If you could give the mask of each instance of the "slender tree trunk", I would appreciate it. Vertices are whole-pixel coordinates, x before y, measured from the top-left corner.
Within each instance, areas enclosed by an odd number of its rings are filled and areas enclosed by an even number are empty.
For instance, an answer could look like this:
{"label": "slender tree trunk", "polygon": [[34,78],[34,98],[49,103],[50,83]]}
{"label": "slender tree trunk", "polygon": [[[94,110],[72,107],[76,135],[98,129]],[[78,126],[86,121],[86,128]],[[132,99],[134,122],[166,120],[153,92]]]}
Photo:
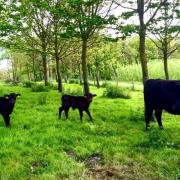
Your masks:
{"label": "slender tree trunk", "polygon": [[46,46],[43,42],[42,47],[42,49],[43,51],[41,55],[42,55],[43,67],[43,73],[45,86],[49,85],[48,84],[48,80],[47,65],[47,55]]}
{"label": "slender tree trunk", "polygon": [[140,53],[140,59],[142,70],[143,83],[145,83],[145,82],[148,78],[148,73],[147,60],[145,50],[145,32],[143,32],[144,30],[142,32],[141,31],[139,35],[140,37],[139,47]]}
{"label": "slender tree trunk", "polygon": [[48,84],[47,71],[47,59],[45,54],[42,55],[43,65],[43,69],[44,81],[46,87]]}
{"label": "slender tree trunk", "polygon": [[13,77],[13,82],[17,81],[16,80],[16,76],[14,63],[13,61],[12,65]]}
{"label": "slender tree trunk", "polygon": [[81,69],[81,65],[79,63],[78,67],[79,73],[79,82],[81,86],[82,84],[82,76]]}
{"label": "slender tree trunk", "polygon": [[63,88],[62,83],[62,79],[60,71],[60,60],[58,50],[58,45],[57,30],[57,26],[55,26],[56,30],[55,39],[54,43],[55,47],[54,51],[55,50],[54,54],[55,52],[54,56],[55,54],[56,66],[56,71],[57,77],[58,87],[58,91],[61,92],[62,92]]}
{"label": "slender tree trunk", "polygon": [[95,87],[96,85],[96,76],[94,72],[92,75],[92,76],[94,84]]}
{"label": "slender tree trunk", "polygon": [[29,69],[28,62],[26,65],[27,77],[30,82],[31,79]]}
{"label": "slender tree trunk", "polygon": [[64,79],[65,83],[68,83],[68,80],[67,75],[64,75]]}
{"label": "slender tree trunk", "polygon": [[169,80],[169,76],[168,67],[168,58],[167,49],[167,45],[166,43],[165,48],[163,54],[164,68],[165,76],[166,80]]}
{"label": "slender tree trunk", "polygon": [[84,94],[88,94],[89,92],[88,76],[87,59],[87,39],[84,39],[82,43],[82,65],[83,79],[84,90]]}
{"label": "slender tree trunk", "polygon": [[147,61],[145,49],[145,41],[146,31],[146,27],[144,23],[144,0],[137,0],[138,6],[138,11],[140,24],[139,35],[139,43],[140,59],[142,69],[142,73],[143,83],[145,83],[145,82],[148,78],[148,72]]}
{"label": "slender tree trunk", "polygon": [[58,87],[58,91],[61,92],[62,92],[62,80],[60,71],[60,67],[59,58],[58,54],[55,54],[56,62],[56,69],[57,77]]}
{"label": "slender tree trunk", "polygon": [[21,63],[19,63],[19,67],[18,80],[21,81],[22,79],[22,67]]}
{"label": "slender tree trunk", "polygon": [[99,78],[99,71],[97,67],[95,75],[96,77],[96,87],[99,88],[100,87]]}
{"label": "slender tree trunk", "polygon": [[33,77],[35,78],[33,78],[35,82],[37,79],[35,65],[35,58],[33,53],[32,57],[32,61],[33,65],[32,63],[33,68],[32,66],[33,72]]}

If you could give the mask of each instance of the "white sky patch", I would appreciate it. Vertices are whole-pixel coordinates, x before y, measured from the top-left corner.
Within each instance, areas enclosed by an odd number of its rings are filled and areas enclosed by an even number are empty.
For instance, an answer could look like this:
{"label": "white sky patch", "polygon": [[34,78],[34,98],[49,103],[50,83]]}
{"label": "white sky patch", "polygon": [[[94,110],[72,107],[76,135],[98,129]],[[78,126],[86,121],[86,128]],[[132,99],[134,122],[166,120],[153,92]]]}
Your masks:
{"label": "white sky patch", "polygon": [[3,59],[5,60],[1,60],[0,63],[0,71],[7,71],[10,67],[9,59]]}

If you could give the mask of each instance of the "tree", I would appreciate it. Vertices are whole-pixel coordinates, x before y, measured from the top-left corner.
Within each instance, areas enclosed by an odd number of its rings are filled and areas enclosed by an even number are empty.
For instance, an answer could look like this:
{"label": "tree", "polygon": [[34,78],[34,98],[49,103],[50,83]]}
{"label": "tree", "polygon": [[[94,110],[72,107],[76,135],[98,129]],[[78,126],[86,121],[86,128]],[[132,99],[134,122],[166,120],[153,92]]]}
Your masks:
{"label": "tree", "polygon": [[45,85],[48,85],[47,65],[48,46],[50,41],[51,34],[51,23],[48,8],[49,8],[48,3],[50,1],[45,0],[35,1],[28,1],[24,0],[26,1],[16,1],[20,3],[19,4],[18,8],[14,9],[20,14],[21,23],[22,27],[20,30],[20,34],[28,41],[33,41],[35,45],[37,51],[41,54],[43,67],[43,72]]}
{"label": "tree", "polygon": [[[180,12],[178,8],[179,8],[179,1],[177,0],[172,0],[174,1],[168,0],[167,0],[162,7],[159,13],[159,17],[153,21],[152,22],[148,29],[149,29],[150,32],[150,37],[151,39],[159,50],[161,51],[163,56],[164,67],[165,77],[167,81],[169,79],[168,64],[168,59],[179,47],[180,49],[180,45],[178,41],[178,37],[180,30],[179,20],[178,20]],[[151,35],[152,33],[154,37],[154,39]]]}
{"label": "tree", "polygon": [[[118,1],[115,0],[115,3],[122,8],[128,9],[127,10],[127,11],[122,13],[122,17],[125,19],[128,19],[136,15],[137,17],[138,15],[139,23],[136,28],[134,28],[134,24],[132,27],[130,26],[127,27],[125,34],[129,34],[128,33],[127,31],[134,32],[133,29],[136,29],[136,30],[139,35],[139,53],[142,70],[142,74],[143,84],[148,78],[148,69],[147,62],[145,45],[146,37],[146,32],[147,28],[149,25],[154,19],[157,13],[166,0],[153,0],[155,1],[149,0],[139,0],[135,1],[131,0],[122,0]],[[152,15],[146,20],[145,19],[145,15],[149,13],[151,11],[153,11]],[[136,7],[137,5],[137,8],[133,8]]]}
{"label": "tree", "polygon": [[69,13],[72,18],[71,23],[72,25],[68,27],[69,30],[73,30],[76,37],[80,37],[82,42],[82,52],[81,59],[83,76],[84,94],[88,94],[89,93],[88,74],[87,61],[87,57],[88,41],[93,34],[99,30],[103,29],[106,25],[113,22],[114,18],[112,16],[108,16],[113,3],[113,1],[110,3],[104,0],[96,0],[98,1],[90,0],[87,1],[83,0],[68,0],[69,9]]}

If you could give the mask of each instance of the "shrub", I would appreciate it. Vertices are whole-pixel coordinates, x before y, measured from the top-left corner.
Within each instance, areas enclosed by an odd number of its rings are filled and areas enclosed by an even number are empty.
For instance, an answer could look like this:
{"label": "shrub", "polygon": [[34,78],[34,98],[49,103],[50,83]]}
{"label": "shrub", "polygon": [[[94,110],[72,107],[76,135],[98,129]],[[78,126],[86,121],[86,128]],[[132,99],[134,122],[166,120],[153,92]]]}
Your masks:
{"label": "shrub", "polygon": [[45,92],[49,91],[49,88],[45,86],[42,84],[34,84],[34,86],[33,84],[31,88],[32,92]]}
{"label": "shrub", "polygon": [[18,81],[13,81],[12,84],[13,86],[17,86],[21,83]]}
{"label": "shrub", "polygon": [[77,79],[70,79],[69,82],[69,84],[79,84],[79,80]]}
{"label": "shrub", "polygon": [[110,83],[104,82],[103,82],[101,86],[101,87],[105,88],[110,85],[108,84]]}
{"label": "shrub", "polygon": [[8,84],[12,83],[14,81],[11,79],[6,79],[4,82]]}
{"label": "shrub", "polygon": [[80,96],[83,95],[83,91],[81,87],[75,87],[77,88],[69,89],[71,88],[66,88],[64,92],[63,93],[63,94],[74,95]]}
{"label": "shrub", "polygon": [[25,81],[21,84],[23,84],[23,87],[30,88],[34,85],[35,85],[35,82],[31,81]]}
{"label": "shrub", "polygon": [[116,86],[110,85],[112,86],[107,86],[106,89],[103,94],[104,97],[115,98],[119,98],[130,99],[131,97],[131,96],[128,90],[124,88]]}
{"label": "shrub", "polygon": [[58,88],[57,84],[49,83],[48,84],[48,88],[53,90],[57,90]]}

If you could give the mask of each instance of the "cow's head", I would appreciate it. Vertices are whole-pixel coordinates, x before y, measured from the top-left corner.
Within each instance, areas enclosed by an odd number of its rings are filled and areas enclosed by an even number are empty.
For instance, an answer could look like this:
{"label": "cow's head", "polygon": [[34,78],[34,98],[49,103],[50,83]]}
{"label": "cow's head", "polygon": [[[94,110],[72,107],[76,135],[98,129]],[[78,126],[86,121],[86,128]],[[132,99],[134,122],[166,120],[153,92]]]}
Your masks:
{"label": "cow's head", "polygon": [[16,102],[16,98],[19,96],[21,96],[21,94],[11,93],[8,95],[4,95],[5,99],[6,99],[10,102],[8,103],[14,104]]}
{"label": "cow's head", "polygon": [[87,100],[88,102],[92,102],[93,98],[94,97],[98,95],[94,94],[88,93],[90,94],[85,94],[84,96]]}

